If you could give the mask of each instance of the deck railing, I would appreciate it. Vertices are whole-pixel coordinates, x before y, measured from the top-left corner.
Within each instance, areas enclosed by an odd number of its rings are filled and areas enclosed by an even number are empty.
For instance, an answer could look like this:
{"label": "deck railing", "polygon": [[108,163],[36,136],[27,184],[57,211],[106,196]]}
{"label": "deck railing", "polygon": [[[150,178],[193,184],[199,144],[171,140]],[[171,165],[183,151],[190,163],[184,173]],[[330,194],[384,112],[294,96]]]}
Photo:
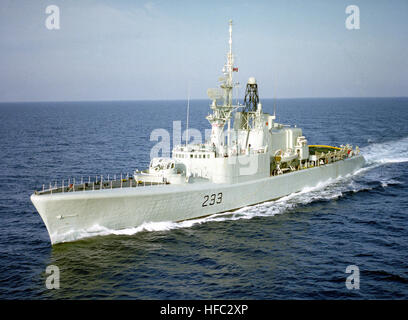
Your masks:
{"label": "deck railing", "polygon": [[75,178],[62,179],[60,184],[56,181],[49,183],[49,186],[46,190],[45,184],[42,185],[42,190],[33,192],[38,195],[74,192],[94,191],[110,189],[126,188],[130,188],[152,186],[162,186],[170,183],[166,181],[140,181],[136,181],[133,176],[126,175],[120,174],[120,178],[115,173],[112,180],[109,174],[105,180],[103,175],[96,175],[94,181],[90,175],[85,183],[83,176],[80,180],[80,183],[77,183]]}

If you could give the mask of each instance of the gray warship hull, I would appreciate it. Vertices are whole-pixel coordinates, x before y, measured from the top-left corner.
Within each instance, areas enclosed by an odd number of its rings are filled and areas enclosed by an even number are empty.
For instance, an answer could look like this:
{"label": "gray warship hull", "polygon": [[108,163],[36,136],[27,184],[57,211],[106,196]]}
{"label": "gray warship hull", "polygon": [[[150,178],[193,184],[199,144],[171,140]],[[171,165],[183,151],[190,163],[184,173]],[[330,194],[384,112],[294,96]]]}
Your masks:
{"label": "gray warship hull", "polygon": [[98,190],[88,190],[55,194],[32,194],[31,200],[42,218],[48,231],[52,244],[76,240],[85,234],[90,235],[88,231],[97,228],[105,228],[111,230],[119,230],[143,225],[144,223],[170,221],[175,222],[202,217],[280,198],[308,187],[313,187],[323,182],[352,174],[362,167],[365,161],[362,155],[357,155],[346,159],[314,167],[269,177],[231,184],[204,182],[204,183],[144,186]]}

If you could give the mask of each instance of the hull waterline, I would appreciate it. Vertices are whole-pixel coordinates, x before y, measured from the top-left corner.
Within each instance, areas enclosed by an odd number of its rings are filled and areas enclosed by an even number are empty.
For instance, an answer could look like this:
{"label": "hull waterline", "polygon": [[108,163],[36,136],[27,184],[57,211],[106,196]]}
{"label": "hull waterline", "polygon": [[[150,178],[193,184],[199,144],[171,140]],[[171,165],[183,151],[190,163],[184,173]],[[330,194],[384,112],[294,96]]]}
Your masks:
{"label": "hull waterline", "polygon": [[364,157],[360,155],[343,160],[317,167],[305,169],[271,177],[233,184],[200,183],[181,185],[164,185],[87,191],[45,195],[32,195],[31,200],[46,225],[52,244],[76,240],[90,235],[88,231],[99,227],[114,230],[138,227],[145,223],[169,221],[174,222],[191,219],[228,211],[255,204],[279,198],[292,193],[300,191],[307,187],[313,187],[328,180],[354,173],[364,165]]}

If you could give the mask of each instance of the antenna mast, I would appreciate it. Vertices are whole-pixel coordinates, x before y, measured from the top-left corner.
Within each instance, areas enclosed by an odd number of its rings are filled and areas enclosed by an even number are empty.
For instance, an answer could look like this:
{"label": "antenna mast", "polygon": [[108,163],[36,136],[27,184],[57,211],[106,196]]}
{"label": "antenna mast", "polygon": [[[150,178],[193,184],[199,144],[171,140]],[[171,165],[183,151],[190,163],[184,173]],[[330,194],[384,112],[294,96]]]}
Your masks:
{"label": "antenna mast", "polygon": [[229,20],[229,46],[228,63],[229,79],[229,83],[232,87],[233,68],[234,63],[233,59],[232,48],[232,20]]}
{"label": "antenna mast", "polygon": [[187,112],[186,129],[186,146],[188,145],[189,137],[189,115],[190,99],[190,86],[188,86],[188,95],[187,108]]}

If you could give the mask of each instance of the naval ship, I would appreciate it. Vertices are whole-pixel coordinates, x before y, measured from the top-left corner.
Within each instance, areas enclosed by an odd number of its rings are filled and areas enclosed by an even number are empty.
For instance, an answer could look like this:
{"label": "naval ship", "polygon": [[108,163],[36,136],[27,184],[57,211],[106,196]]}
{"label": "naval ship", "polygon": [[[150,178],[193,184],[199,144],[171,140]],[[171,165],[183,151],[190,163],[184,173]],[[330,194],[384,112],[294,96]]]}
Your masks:
{"label": "naval ship", "polygon": [[205,143],[178,145],[174,147],[170,158],[160,157],[151,159],[149,167],[144,171],[135,170],[133,175],[105,179],[97,177],[94,181],[66,181],[35,192],[31,196],[31,200],[44,222],[52,244],[68,241],[66,235],[79,234],[98,227],[117,230],[141,226],[145,223],[169,221],[176,222],[203,217],[273,200],[332,179],[353,173],[362,167],[365,161],[358,148],[348,144],[337,146],[309,145],[301,129],[276,122],[276,115],[264,112],[258,93],[258,83],[253,76],[247,82],[243,104],[233,103],[233,91],[239,84],[233,80],[233,72],[238,72],[232,51],[232,21],[229,21],[229,49],[218,88],[208,89],[211,113],[206,117],[211,126],[211,135]]}

